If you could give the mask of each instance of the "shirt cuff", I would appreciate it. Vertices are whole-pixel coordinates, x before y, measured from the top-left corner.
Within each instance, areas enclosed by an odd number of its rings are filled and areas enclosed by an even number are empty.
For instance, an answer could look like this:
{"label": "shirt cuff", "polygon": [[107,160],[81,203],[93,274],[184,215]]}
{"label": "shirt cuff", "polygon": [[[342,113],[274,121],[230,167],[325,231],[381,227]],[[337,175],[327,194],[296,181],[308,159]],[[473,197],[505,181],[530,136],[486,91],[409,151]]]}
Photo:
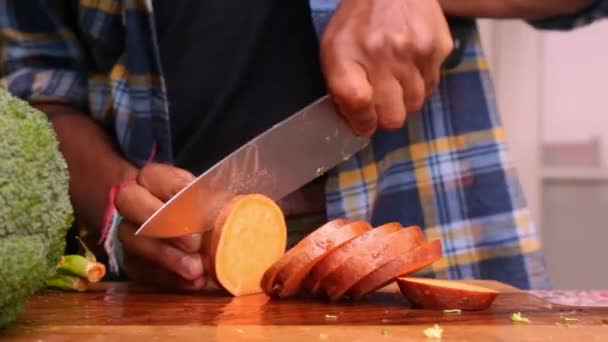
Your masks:
{"label": "shirt cuff", "polygon": [[570,15],[552,17],[536,20],[531,20],[527,22],[535,28],[545,30],[570,30],[590,24],[600,19],[608,17],[608,0],[597,0],[592,6],[577,13]]}
{"label": "shirt cuff", "polygon": [[58,102],[68,104],[77,108],[85,110],[86,109],[88,97],[86,77],[82,73],[70,70],[52,69],[21,68],[17,71],[6,75],[0,79],[0,84],[9,91],[12,95],[31,102]]}

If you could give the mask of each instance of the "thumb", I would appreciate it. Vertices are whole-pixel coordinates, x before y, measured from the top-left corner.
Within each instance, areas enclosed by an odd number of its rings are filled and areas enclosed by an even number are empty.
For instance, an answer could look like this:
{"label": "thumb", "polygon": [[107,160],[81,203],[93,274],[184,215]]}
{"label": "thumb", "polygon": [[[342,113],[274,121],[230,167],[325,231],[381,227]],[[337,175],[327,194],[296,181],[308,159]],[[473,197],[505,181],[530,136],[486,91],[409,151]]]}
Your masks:
{"label": "thumb", "polygon": [[137,183],[148,190],[151,193],[163,202],[167,201],[191,182],[195,179],[195,176],[183,169],[164,164],[156,163],[150,163],[143,167],[140,171],[137,178]]}

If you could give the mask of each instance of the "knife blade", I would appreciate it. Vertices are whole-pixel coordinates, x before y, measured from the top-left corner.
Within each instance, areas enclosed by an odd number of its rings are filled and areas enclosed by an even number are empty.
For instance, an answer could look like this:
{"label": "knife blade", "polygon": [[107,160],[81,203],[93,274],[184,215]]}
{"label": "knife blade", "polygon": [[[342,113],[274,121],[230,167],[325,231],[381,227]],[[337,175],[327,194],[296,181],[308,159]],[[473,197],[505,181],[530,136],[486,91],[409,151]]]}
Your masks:
{"label": "knife blade", "polygon": [[175,237],[206,231],[212,228],[213,220],[227,201],[238,194],[255,193],[263,194],[277,201],[300,188],[369,145],[369,138],[355,135],[342,117],[337,113],[333,103],[328,97],[324,96],[251,140],[206,171],[168,201],[158,210],[137,230],[136,235],[163,238]]}

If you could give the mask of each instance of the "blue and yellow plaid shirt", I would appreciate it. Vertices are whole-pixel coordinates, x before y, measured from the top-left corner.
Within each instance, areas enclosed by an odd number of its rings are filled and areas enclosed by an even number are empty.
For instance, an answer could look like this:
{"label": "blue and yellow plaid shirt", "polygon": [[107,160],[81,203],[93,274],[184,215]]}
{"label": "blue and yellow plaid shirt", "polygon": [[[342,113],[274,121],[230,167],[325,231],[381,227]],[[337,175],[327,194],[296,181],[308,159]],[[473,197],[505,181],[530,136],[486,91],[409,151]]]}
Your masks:
{"label": "blue and yellow plaid shirt", "polygon": [[[491,83],[475,25],[468,29],[472,38],[467,44],[457,67],[443,72],[439,88],[420,112],[410,115],[407,124],[399,131],[377,133],[368,148],[331,171],[326,191],[328,219],[341,216],[371,220],[376,225],[395,219],[405,225],[419,224],[430,239],[441,239],[445,257],[422,275],[443,278],[479,278],[499,280],[522,288],[540,288],[548,286],[538,234],[530,216],[505,140],[505,135],[497,112]],[[14,95],[32,101],[55,101],[70,104],[89,114],[108,130],[116,140],[126,158],[139,165],[145,162],[153,144],[157,144],[157,162],[173,163],[167,95],[160,63],[152,0],[50,0],[46,1],[0,0],[0,83]],[[608,14],[608,1],[602,0],[596,6],[574,16],[531,22],[534,26],[545,29],[569,29],[586,24]],[[312,0],[313,16],[319,34],[332,14],[337,0]]]}

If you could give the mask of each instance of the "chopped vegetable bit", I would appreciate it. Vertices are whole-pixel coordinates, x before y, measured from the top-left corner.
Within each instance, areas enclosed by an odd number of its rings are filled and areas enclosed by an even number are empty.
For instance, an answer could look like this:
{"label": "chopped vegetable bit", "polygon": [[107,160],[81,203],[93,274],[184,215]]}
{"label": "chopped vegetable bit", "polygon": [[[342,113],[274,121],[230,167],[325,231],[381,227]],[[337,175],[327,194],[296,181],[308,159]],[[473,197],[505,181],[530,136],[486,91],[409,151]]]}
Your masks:
{"label": "chopped vegetable bit", "polygon": [[390,334],[388,330],[389,329],[384,328],[383,330],[382,328],[382,335],[385,336],[389,336]]}
{"label": "chopped vegetable bit", "polygon": [[337,320],[338,317],[336,315],[330,314],[326,314],[325,317],[326,320]]}
{"label": "chopped vegetable bit", "polygon": [[443,313],[447,315],[448,314],[461,314],[462,312],[462,310],[458,309],[445,309],[447,310],[443,310]]}
{"label": "chopped vegetable bit", "polygon": [[63,274],[56,274],[46,280],[46,287],[50,288],[69,291],[75,291],[82,292],[87,290],[89,283],[86,279],[75,276]]}
{"label": "chopped vegetable bit", "polygon": [[320,334],[319,337],[321,340],[327,340],[329,336],[326,334]]}
{"label": "chopped vegetable bit", "polygon": [[530,323],[530,321],[529,319],[522,316],[521,312],[516,312],[518,313],[513,313],[511,317],[512,321],[517,322],[521,322]]}
{"label": "chopped vegetable bit", "polygon": [[570,318],[562,316],[560,316],[560,320],[564,322],[574,321],[578,321],[578,319],[574,318]]}
{"label": "chopped vegetable bit", "polygon": [[437,324],[434,324],[434,326],[430,328],[428,328],[424,330],[424,334],[426,337],[440,339],[442,338],[443,329]]}

